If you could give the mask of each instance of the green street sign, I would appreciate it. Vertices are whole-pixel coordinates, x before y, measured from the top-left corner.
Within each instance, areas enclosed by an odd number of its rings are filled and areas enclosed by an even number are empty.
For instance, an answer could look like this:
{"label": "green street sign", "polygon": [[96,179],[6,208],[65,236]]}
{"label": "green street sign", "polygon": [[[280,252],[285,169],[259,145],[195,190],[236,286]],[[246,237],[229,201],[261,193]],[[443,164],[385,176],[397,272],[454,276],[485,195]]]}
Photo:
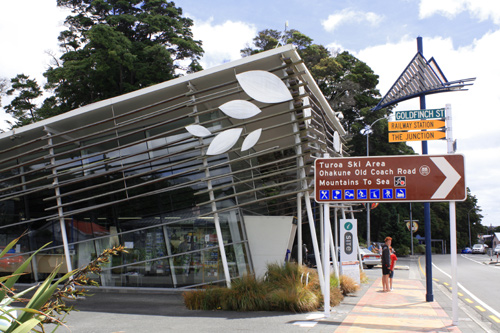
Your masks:
{"label": "green street sign", "polygon": [[395,111],[394,115],[395,115],[395,121],[404,120],[432,119],[439,118],[445,118],[445,111],[444,107],[439,109],[429,109],[415,110],[399,111]]}

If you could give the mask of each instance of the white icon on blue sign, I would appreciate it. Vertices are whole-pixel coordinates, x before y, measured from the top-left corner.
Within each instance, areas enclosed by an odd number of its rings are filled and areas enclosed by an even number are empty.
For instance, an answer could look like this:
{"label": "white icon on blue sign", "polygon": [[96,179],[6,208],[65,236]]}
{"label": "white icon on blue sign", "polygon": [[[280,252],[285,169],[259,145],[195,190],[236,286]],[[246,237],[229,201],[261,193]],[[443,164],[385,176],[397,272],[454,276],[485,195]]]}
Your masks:
{"label": "white icon on blue sign", "polygon": [[357,198],[360,199],[366,199],[367,197],[367,190],[365,189],[358,189],[357,194]]}
{"label": "white icon on blue sign", "polygon": [[320,200],[329,200],[329,191],[327,190],[320,190]]}
{"label": "white icon on blue sign", "polygon": [[354,198],[354,190],[350,189],[352,190],[345,190],[344,192],[344,196],[346,200],[353,200]]}
{"label": "white icon on blue sign", "polygon": [[393,199],[393,190],[391,189],[384,189],[383,192],[383,199]]}
{"label": "white icon on blue sign", "polygon": [[342,191],[340,190],[332,190],[332,200],[341,200],[342,198]]}
{"label": "white icon on blue sign", "polygon": [[380,199],[380,190],[378,189],[370,189],[370,199]]}
{"label": "white icon on blue sign", "polygon": [[399,199],[406,199],[406,189],[396,189],[396,198]]}

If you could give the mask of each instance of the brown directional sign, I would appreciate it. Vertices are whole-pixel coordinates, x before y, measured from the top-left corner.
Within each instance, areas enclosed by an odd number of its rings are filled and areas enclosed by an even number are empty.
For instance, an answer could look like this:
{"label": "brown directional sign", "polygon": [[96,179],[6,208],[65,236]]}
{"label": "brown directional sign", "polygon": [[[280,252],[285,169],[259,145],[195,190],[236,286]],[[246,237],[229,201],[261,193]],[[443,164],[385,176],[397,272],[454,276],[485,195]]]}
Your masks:
{"label": "brown directional sign", "polygon": [[315,199],[318,203],[337,202],[405,202],[462,201],[466,199],[464,156],[459,154],[451,154],[449,155],[416,155],[334,158],[320,158],[315,161]]}

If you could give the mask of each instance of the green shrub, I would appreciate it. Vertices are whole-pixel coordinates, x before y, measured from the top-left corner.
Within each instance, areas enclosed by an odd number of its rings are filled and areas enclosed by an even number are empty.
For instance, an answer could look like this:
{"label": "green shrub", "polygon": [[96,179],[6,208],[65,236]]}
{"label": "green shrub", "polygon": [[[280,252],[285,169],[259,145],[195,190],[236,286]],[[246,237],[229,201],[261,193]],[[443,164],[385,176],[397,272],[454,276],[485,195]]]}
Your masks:
{"label": "green shrub", "polygon": [[414,249],[415,253],[421,254],[425,254],[426,250],[425,252],[425,245],[421,244],[417,245]]}
{"label": "green shrub", "polygon": [[397,248],[396,251],[397,256],[408,256],[410,253],[410,248],[408,246],[404,245],[399,245],[401,246]]}

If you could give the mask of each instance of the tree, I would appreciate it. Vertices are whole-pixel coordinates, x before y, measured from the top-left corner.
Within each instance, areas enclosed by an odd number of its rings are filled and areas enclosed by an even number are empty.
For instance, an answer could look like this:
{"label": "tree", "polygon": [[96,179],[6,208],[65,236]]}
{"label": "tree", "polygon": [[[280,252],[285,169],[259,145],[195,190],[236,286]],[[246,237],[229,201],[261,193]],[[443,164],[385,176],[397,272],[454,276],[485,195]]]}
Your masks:
{"label": "tree", "polygon": [[7,113],[8,113],[18,120],[14,127],[20,127],[35,122],[39,119],[36,114],[37,106],[35,100],[43,94],[36,80],[29,79],[29,76],[22,74],[18,74],[16,77],[11,79],[11,88],[5,93],[8,95],[13,95],[17,92],[17,96],[12,99],[11,103],[4,107]]}
{"label": "tree", "polygon": [[476,196],[472,195],[469,188],[467,188],[467,197],[465,201],[456,203],[457,236],[457,247],[460,249],[469,246],[469,241],[471,246],[478,242],[477,235],[486,233],[487,228],[481,224],[481,220],[483,217],[480,213],[481,211]]}
{"label": "tree", "polygon": [[[380,94],[376,87],[378,83],[378,77],[369,66],[346,51],[333,53],[322,45],[314,44],[313,39],[296,30],[290,30],[283,32],[270,29],[264,29],[253,39],[254,47],[249,46],[241,51],[242,55],[246,56],[274,48],[280,43],[283,44],[287,43],[295,45],[299,54],[315,79],[319,87],[334,111],[343,113],[344,118],[342,122],[343,126],[352,136],[350,147],[353,151],[352,156],[361,156],[366,155],[366,137],[361,134],[360,130],[380,118],[390,115],[390,109],[382,109],[374,112],[370,110],[376,106],[380,98]],[[376,150],[372,150],[378,155],[391,155],[414,154],[413,149],[405,143],[388,143],[387,122],[380,121],[370,136],[370,145],[376,146]]]}
{"label": "tree", "polygon": [[[382,97],[377,89],[378,77],[369,66],[346,51],[332,51],[321,45],[314,44],[312,39],[295,30],[280,32],[276,30],[267,29],[262,31],[253,39],[254,45],[241,50],[242,55],[246,56],[274,48],[279,44],[293,44],[304,61],[333,110],[337,112],[342,112],[344,117],[342,124],[350,135],[349,152],[352,156],[365,156],[367,149],[367,138],[360,131],[368,125],[373,125],[369,139],[370,155],[411,155],[416,153],[405,142],[389,143],[387,121],[382,119],[391,114],[392,109],[388,108],[372,111]],[[409,219],[409,205],[405,203],[383,204],[371,211],[371,239],[381,241],[388,235],[394,238],[393,246],[410,246],[410,234],[403,220]],[[471,232],[475,236],[482,228],[476,199],[468,193],[467,201],[457,204],[457,227],[458,231],[457,242],[459,247],[463,247],[468,241],[468,231],[463,224],[467,222],[467,211],[463,212],[462,204],[466,205],[467,209],[475,208],[470,212]],[[432,231],[432,238],[449,240],[449,211],[447,203],[438,202],[431,205]],[[413,220],[424,221],[422,203],[414,203],[413,208]],[[366,214],[357,214],[359,235],[366,236]],[[418,233],[424,235],[423,224]]]}
{"label": "tree", "polygon": [[2,104],[1,105],[2,96],[4,96],[5,95],[8,88],[8,86],[9,82],[7,78],[3,77],[0,77],[0,107]]}
{"label": "tree", "polygon": [[41,115],[45,117],[71,110],[93,102],[109,98],[178,77],[181,61],[189,61],[186,72],[201,70],[198,60],[203,53],[201,42],[193,39],[190,28],[193,24],[191,19],[182,17],[182,9],[175,7],[175,3],[164,0],[132,0],[128,1],[116,0],[57,0],[58,6],[72,9],[72,15],[68,16],[65,22],[69,29],[62,32],[59,37],[60,45],[65,51],[59,61],[48,69],[44,74],[48,82],[45,88],[54,90],[54,96],[45,102],[41,109]]}

